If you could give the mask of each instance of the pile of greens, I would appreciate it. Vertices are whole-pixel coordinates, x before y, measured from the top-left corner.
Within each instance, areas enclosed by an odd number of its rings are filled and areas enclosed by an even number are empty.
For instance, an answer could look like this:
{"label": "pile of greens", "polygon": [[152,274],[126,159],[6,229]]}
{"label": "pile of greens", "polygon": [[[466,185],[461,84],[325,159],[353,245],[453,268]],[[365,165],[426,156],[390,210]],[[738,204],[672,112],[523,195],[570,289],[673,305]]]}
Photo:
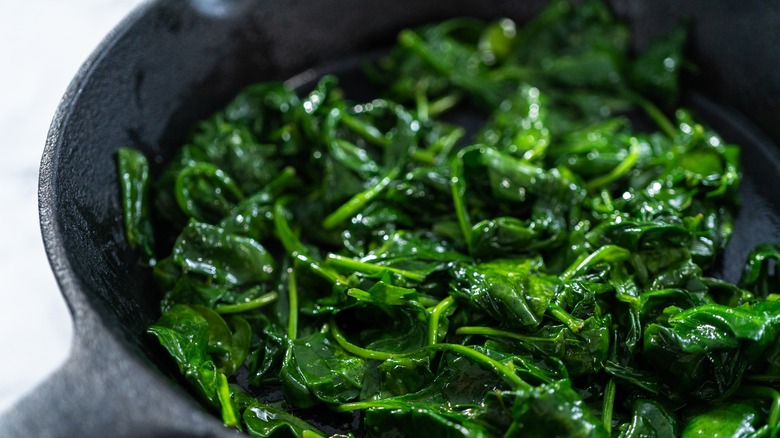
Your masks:
{"label": "pile of greens", "polygon": [[739,150],[696,121],[688,110],[675,110],[685,33],[678,29],[638,54],[631,53],[629,32],[599,0],[574,7],[567,1],[555,1],[522,29],[506,18],[488,24],[465,17],[399,33],[398,45],[365,70],[381,97],[357,103],[346,99],[334,76],[326,76],[304,93],[274,82],[251,85],[219,112],[196,126],[189,140],[153,182],[146,157],[134,149],[121,149],[118,156],[128,241],[145,255],[163,294],[160,319],[147,330],[168,351],[191,388],[227,425],[258,436],[375,435],[600,437],[775,436],[780,428],[780,310],[773,267],[780,250],[770,244],[755,249],[737,286],[707,275],[732,233],[732,215],[738,206]]}

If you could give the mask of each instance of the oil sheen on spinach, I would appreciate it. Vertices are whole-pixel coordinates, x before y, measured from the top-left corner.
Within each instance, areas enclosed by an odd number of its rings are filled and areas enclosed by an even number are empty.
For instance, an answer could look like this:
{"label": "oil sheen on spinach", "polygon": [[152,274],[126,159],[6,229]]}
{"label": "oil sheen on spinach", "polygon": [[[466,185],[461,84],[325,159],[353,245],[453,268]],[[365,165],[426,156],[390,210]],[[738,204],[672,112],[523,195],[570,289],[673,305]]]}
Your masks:
{"label": "oil sheen on spinach", "polygon": [[151,180],[147,159],[134,149],[123,148],[118,156],[127,239],[151,265],[161,296],[161,318],[147,329],[151,339],[166,349],[195,394],[229,426],[257,436],[454,436],[637,437],[707,436],[770,437],[777,435],[780,412],[780,304],[774,267],[780,248],[764,244],[751,255],[739,285],[707,276],[730,237],[740,175],[739,151],[677,105],[685,32],[678,29],[637,54],[629,50],[630,32],[597,0],[575,7],[566,1],[555,1],[523,28],[506,19],[486,23],[465,17],[400,32],[396,48],[364,70],[377,87],[376,98],[357,102],[346,98],[335,76],[325,76],[307,93],[273,82],[250,85],[219,112],[201,123],[159,176]]}

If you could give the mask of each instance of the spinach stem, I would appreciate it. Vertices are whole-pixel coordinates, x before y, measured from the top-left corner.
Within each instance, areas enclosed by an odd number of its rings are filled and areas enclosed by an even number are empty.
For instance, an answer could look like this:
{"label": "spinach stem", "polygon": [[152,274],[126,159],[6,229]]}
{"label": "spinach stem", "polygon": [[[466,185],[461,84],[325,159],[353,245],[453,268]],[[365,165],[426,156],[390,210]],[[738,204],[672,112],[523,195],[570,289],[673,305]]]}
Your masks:
{"label": "spinach stem", "polygon": [[399,34],[399,42],[402,46],[407,47],[438,73],[447,77],[452,84],[465,90],[473,96],[483,100],[489,104],[496,105],[501,101],[503,97],[499,89],[492,83],[481,77],[477,77],[474,72],[459,70],[453,65],[447,64],[439,54],[434,50],[413,30],[408,29],[403,31]]}
{"label": "spinach stem", "polygon": [[341,121],[355,133],[368,142],[381,147],[386,147],[390,145],[390,141],[379,129],[374,126],[364,122],[364,121],[345,112],[342,112],[341,117]]}
{"label": "spinach stem", "polygon": [[554,338],[548,338],[529,336],[505,330],[497,329],[491,327],[481,326],[463,326],[456,329],[455,334],[458,335],[476,335],[490,337],[501,337],[516,340],[530,346],[542,342],[559,342],[562,340],[558,338],[559,334]]}
{"label": "spinach stem", "polygon": [[400,172],[400,168],[396,167],[391,170],[382,178],[371,187],[366,190],[355,195],[351,199],[341,206],[334,212],[329,215],[323,220],[322,225],[326,230],[331,230],[357,213],[367,204],[374,199],[397,177]]}
{"label": "spinach stem", "polygon": [[424,347],[434,350],[441,351],[441,350],[454,352],[470,359],[482,365],[492,369],[503,377],[506,382],[515,390],[529,390],[533,387],[515,374],[513,367],[505,365],[498,361],[465,345],[444,343],[439,343]]}
{"label": "spinach stem", "polygon": [[417,112],[417,117],[422,121],[429,121],[429,103],[427,95],[427,81],[417,81],[415,88],[415,101]]}
{"label": "spinach stem", "polygon": [[743,377],[743,380],[751,382],[755,382],[770,383],[780,382],[780,375],[760,374],[754,375],[747,375]]}
{"label": "spinach stem", "polygon": [[629,152],[625,159],[609,172],[605,175],[600,176],[588,182],[585,186],[588,191],[592,191],[608,184],[618,179],[634,166],[638,160],[640,153],[638,140],[634,137],[631,136]]}
{"label": "spinach stem", "polygon": [[349,287],[349,281],[337,273],[325,268],[318,262],[307,255],[296,251],[293,255],[295,260],[305,265],[315,273],[333,285],[344,287]]}
{"label": "spinach stem", "polygon": [[[338,138],[331,140],[331,144],[336,145],[342,149],[348,151],[356,156],[361,156],[371,163],[367,165],[366,164],[365,169],[361,169],[361,173],[371,174],[372,175],[379,172],[380,169],[378,164],[370,159],[366,150],[349,141]],[[331,147],[331,154],[333,154],[332,150],[335,148]]]}
{"label": "spinach stem", "polygon": [[551,302],[548,307],[547,312],[551,315],[556,319],[565,324],[572,332],[577,333],[582,329],[584,325],[584,321],[578,318],[574,317],[566,311],[558,304],[554,302]]}
{"label": "spinach stem", "polygon": [[334,319],[331,319],[329,325],[330,333],[339,345],[346,351],[358,357],[366,359],[383,361],[391,358],[397,355],[392,353],[384,352],[362,348],[348,341],[337,325]]}
{"label": "spinach stem", "polygon": [[437,305],[440,301],[442,301],[437,298],[428,295],[422,294],[420,294],[418,298],[419,303],[422,307],[429,308]]}
{"label": "spinach stem", "polygon": [[227,217],[223,218],[223,222],[228,219],[242,213],[242,208],[246,208],[247,206],[268,204],[286,188],[293,180],[296,174],[295,168],[287,165],[280,173],[280,174],[271,181],[261,190],[242,200]]}
{"label": "spinach stem", "polygon": [[771,399],[771,404],[766,422],[770,430],[775,430],[780,422],[780,392],[773,388],[765,386],[760,386],[746,385],[739,388],[736,395],[746,397],[759,397]]}
{"label": "spinach stem", "polygon": [[240,428],[240,424],[232,403],[230,395],[230,390],[226,376],[222,373],[218,373],[217,378],[217,394],[221,407],[221,413],[223,422],[226,426]]}
{"label": "spinach stem", "polygon": [[278,294],[275,292],[269,292],[249,301],[235,304],[222,304],[215,306],[215,311],[220,314],[228,314],[244,312],[260,308],[274,302],[278,298]]}
{"label": "spinach stem", "polygon": [[428,108],[429,116],[434,117],[443,113],[456,106],[460,101],[462,97],[460,94],[452,93],[430,102]]}
{"label": "spinach stem", "polygon": [[491,369],[498,374],[515,390],[527,390],[533,387],[515,374],[513,367],[505,365],[498,361],[467,346],[458,344],[442,343],[436,343],[422,347],[414,351],[405,353],[390,353],[366,349],[358,346],[348,341],[344,335],[338,328],[334,319],[331,319],[329,326],[330,332],[338,344],[346,351],[354,355],[365,359],[376,360],[386,360],[395,357],[409,357],[414,355],[421,351],[427,350],[436,351],[450,351],[470,359],[479,364]]}
{"label": "spinach stem", "polygon": [[284,205],[289,199],[285,198],[278,201],[277,202],[274,207],[274,221],[277,236],[280,240],[286,252],[293,254],[303,251],[304,247],[300,240],[295,235],[291,228],[287,219]]}
{"label": "spinach stem", "polygon": [[401,45],[410,49],[426,63],[437,72],[448,77],[450,73],[450,68],[438,58],[434,52],[430,50],[423,39],[414,31],[410,29],[405,29],[399,35],[399,41]]}
{"label": "spinach stem", "polygon": [[293,180],[296,175],[296,171],[294,167],[290,166],[287,166],[281,170],[280,174],[268,183],[264,188],[248,198],[243,202],[258,202],[267,203],[282,192]]}
{"label": "spinach stem", "polygon": [[421,148],[415,148],[411,150],[411,155],[414,160],[418,162],[429,166],[435,164],[436,160],[436,155],[431,151],[427,149]]}
{"label": "spinach stem", "polygon": [[[524,380],[517,376],[512,368],[503,364],[489,356],[464,345],[456,344],[434,344],[421,348],[440,351],[450,351],[472,360],[481,365],[491,369],[501,376],[511,386],[513,390],[527,391],[534,388]],[[369,400],[343,404],[332,408],[337,412],[345,412],[368,409],[376,407],[382,407],[391,408],[402,405],[394,402],[393,400]],[[409,356],[415,352],[392,355],[389,357],[398,357]]]}
{"label": "spinach stem", "polygon": [[[358,118],[346,113],[342,113],[341,120],[354,132],[369,143],[373,144],[382,148],[387,148],[392,144],[391,140],[375,127],[363,121]],[[414,149],[410,151],[412,159],[423,164],[433,164],[433,156],[427,151],[423,149]],[[333,139],[344,145],[350,143],[340,139]]]}
{"label": "spinach stem", "polygon": [[458,127],[450,132],[438,138],[427,150],[429,152],[436,155],[436,157],[446,157],[457,143],[465,134],[465,130],[461,127]]}
{"label": "spinach stem", "polygon": [[673,124],[659,108],[649,100],[643,96],[635,92],[628,90],[624,90],[624,95],[631,101],[643,109],[647,115],[651,118],[668,137],[673,139],[677,134],[677,130]]}
{"label": "spinach stem", "polygon": [[438,331],[440,316],[456,302],[450,295],[440,301],[438,304],[429,311],[428,328],[428,345],[437,344],[439,335]]}
{"label": "spinach stem", "polygon": [[463,172],[462,154],[460,152],[457,157],[452,162],[451,179],[450,183],[452,192],[454,206],[457,216],[459,225],[465,242],[471,253],[472,242],[471,241],[472,223],[466,205],[465,197],[466,189],[466,183]]}
{"label": "spinach stem", "polygon": [[605,245],[584,258],[579,258],[559,276],[562,281],[568,281],[584,272],[593,265],[603,262],[619,262],[628,259],[631,255],[630,251],[615,245]]}
{"label": "spinach stem", "polygon": [[424,280],[426,276],[416,272],[378,265],[331,253],[326,257],[326,262],[330,265],[359,272],[369,274],[377,274],[386,271],[394,273],[411,280],[420,282]]}
{"label": "spinach stem", "polygon": [[287,336],[290,341],[294,341],[297,337],[298,329],[298,296],[297,283],[295,274],[295,270],[291,268],[288,274],[288,319]]}
{"label": "spinach stem", "polygon": [[323,268],[320,264],[305,253],[305,248],[301,241],[294,234],[286,218],[284,205],[290,198],[284,198],[277,201],[274,207],[274,221],[277,235],[286,251],[291,255],[294,261],[299,262],[307,266],[314,272],[333,285],[342,286],[348,286],[348,281],[333,271]]}
{"label": "spinach stem", "polygon": [[604,426],[609,436],[611,436],[612,426],[612,420],[616,390],[616,384],[614,379],[610,379],[608,382],[604,391],[604,397],[602,413],[602,418]]}
{"label": "spinach stem", "polygon": [[340,413],[379,407],[388,408],[403,408],[405,404],[389,399],[391,400],[384,399],[386,400],[370,400],[348,403],[343,404],[330,408]]}

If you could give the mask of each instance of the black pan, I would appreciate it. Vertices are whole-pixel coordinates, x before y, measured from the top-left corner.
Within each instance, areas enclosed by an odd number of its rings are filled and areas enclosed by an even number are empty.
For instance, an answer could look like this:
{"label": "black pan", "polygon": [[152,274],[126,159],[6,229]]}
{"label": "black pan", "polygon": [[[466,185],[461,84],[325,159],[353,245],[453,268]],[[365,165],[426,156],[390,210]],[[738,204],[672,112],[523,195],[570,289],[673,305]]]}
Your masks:
{"label": "black pan", "polygon": [[[460,14],[489,18],[509,16],[521,23],[542,7],[544,1],[402,0],[292,0],[288,2],[256,0],[161,0],[148,2],[133,13],[94,52],[71,84],[54,118],[40,169],[40,215],[43,235],[51,265],[74,318],[75,340],[69,361],[47,381],[0,418],[0,437],[86,436],[234,436],[184,389],[166,357],[144,334],[145,327],[159,316],[158,297],[148,272],[138,262],[139,254],[129,249],[123,234],[114,152],[121,146],[135,146],[154,158],[157,172],[192,123],[222,106],[237,90],[256,80],[288,78],[314,68],[389,45],[399,29]],[[613,9],[633,26],[638,47],[675,25],[681,16],[692,19],[690,52],[700,72],[687,80],[688,103],[729,141],[744,145],[743,209],[737,218],[735,235],[724,256],[721,275],[735,281],[748,250],[756,243],[780,239],[780,123],[780,8],[775,0],[686,0],[614,0]]]}

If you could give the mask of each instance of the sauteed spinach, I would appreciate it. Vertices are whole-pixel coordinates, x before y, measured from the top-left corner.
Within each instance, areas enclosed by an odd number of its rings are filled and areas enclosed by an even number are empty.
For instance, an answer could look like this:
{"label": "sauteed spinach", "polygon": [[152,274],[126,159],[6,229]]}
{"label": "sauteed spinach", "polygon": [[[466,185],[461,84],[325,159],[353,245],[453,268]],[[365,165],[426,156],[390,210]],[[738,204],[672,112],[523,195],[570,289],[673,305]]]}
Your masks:
{"label": "sauteed spinach", "polygon": [[678,29],[637,54],[630,49],[630,33],[600,1],[555,1],[523,28],[506,18],[488,23],[465,17],[401,32],[396,47],[364,71],[378,86],[377,98],[356,102],[346,97],[335,76],[324,76],[306,92],[271,82],[249,86],[220,111],[201,123],[159,176],[152,180],[147,159],[135,149],[121,149],[118,157],[127,241],[144,255],[160,287],[162,317],[147,330],[168,351],[194,392],[230,426],[258,436],[310,436],[349,433],[359,436],[525,436],[568,437],[775,436],[780,428],[780,305],[775,268],[780,248],[764,244],[751,255],[738,285],[709,276],[732,232],[732,216],[738,206],[739,151],[677,105],[685,31]]}

